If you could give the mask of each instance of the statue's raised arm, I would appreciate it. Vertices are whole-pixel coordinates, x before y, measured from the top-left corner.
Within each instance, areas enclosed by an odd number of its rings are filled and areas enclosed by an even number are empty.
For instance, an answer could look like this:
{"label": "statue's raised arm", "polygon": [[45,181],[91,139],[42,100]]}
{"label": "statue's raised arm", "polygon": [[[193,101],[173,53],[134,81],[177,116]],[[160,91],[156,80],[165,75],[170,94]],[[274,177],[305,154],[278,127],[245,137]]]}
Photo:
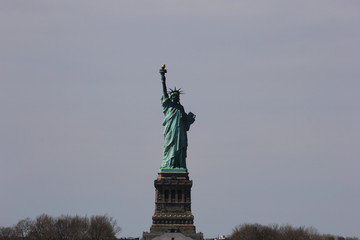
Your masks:
{"label": "statue's raised arm", "polygon": [[184,108],[180,103],[180,94],[182,93],[181,89],[170,89],[169,94],[167,90],[165,73],[167,73],[166,66],[164,63],[160,69],[161,81],[162,79],[163,94],[161,101],[163,107],[164,119],[163,123],[164,129],[164,140],[163,159],[160,172],[176,172],[183,173],[187,172],[186,162],[188,141],[187,138],[187,132],[190,128],[190,125],[194,123],[195,119],[195,115],[190,112],[187,115]]}
{"label": "statue's raised arm", "polygon": [[168,98],[169,97],[167,91],[166,81],[166,77],[165,74],[167,73],[166,66],[164,63],[161,67],[160,72],[162,82],[163,94],[164,98]]}

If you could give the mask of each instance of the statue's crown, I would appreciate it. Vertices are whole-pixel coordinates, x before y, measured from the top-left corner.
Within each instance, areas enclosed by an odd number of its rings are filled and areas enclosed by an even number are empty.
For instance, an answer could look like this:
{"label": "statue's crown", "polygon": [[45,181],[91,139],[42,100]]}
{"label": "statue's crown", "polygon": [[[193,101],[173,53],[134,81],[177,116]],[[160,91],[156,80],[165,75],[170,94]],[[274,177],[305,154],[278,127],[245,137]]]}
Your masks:
{"label": "statue's crown", "polygon": [[170,91],[167,92],[171,95],[175,93],[179,94],[177,95],[184,94],[184,91],[180,89],[182,88],[176,89],[176,88],[175,86],[174,89],[171,89],[170,87]]}

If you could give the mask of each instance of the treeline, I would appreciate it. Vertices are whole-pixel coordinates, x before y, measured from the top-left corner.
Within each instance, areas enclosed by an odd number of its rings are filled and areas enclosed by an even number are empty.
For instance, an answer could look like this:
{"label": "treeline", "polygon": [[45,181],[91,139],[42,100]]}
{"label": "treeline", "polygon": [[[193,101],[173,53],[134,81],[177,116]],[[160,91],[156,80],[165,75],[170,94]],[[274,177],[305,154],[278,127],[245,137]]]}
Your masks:
{"label": "treeline", "polygon": [[116,234],[122,230],[117,224],[116,220],[106,215],[100,216],[85,217],[75,216],[61,216],[56,218],[43,214],[38,217],[34,220],[27,218],[19,221],[18,223],[11,227],[0,227],[0,240],[101,240],[116,240]]}
{"label": "treeline", "polygon": [[293,227],[288,225],[283,226],[273,225],[266,226],[258,224],[244,224],[236,227],[233,231],[230,237],[231,240],[360,240],[359,238],[355,237],[345,237],[347,238],[326,234],[319,234],[316,229],[312,228],[297,227]]}

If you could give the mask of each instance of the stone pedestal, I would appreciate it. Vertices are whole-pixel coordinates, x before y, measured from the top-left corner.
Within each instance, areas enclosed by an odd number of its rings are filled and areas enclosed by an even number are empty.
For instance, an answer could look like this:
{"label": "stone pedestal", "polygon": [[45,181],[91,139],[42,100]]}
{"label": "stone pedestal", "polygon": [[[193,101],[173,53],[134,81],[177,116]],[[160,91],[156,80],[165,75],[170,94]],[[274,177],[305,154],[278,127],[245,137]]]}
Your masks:
{"label": "stone pedestal", "polygon": [[191,211],[191,193],[192,181],[189,180],[188,173],[159,173],[157,178],[154,182],[156,191],[155,204],[155,212],[152,218],[152,225],[149,232],[143,232],[143,240],[150,240],[154,238],[162,236],[165,233],[180,233],[187,237],[198,240],[203,240],[203,233],[197,233],[194,224],[194,217]]}

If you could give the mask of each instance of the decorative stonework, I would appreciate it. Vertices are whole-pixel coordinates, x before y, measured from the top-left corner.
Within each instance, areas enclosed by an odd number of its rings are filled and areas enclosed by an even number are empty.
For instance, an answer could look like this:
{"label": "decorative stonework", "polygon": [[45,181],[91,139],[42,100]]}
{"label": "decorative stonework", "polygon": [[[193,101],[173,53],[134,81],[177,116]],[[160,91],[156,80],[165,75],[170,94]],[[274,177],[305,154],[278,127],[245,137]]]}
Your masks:
{"label": "decorative stonework", "polygon": [[186,236],[198,240],[204,239],[202,233],[196,233],[194,222],[194,217],[191,211],[191,193],[192,181],[189,180],[188,173],[159,173],[157,179],[153,182],[156,190],[155,205],[155,212],[152,218],[152,225],[150,229],[150,233],[143,233],[143,239],[148,240],[166,233],[181,233]]}

